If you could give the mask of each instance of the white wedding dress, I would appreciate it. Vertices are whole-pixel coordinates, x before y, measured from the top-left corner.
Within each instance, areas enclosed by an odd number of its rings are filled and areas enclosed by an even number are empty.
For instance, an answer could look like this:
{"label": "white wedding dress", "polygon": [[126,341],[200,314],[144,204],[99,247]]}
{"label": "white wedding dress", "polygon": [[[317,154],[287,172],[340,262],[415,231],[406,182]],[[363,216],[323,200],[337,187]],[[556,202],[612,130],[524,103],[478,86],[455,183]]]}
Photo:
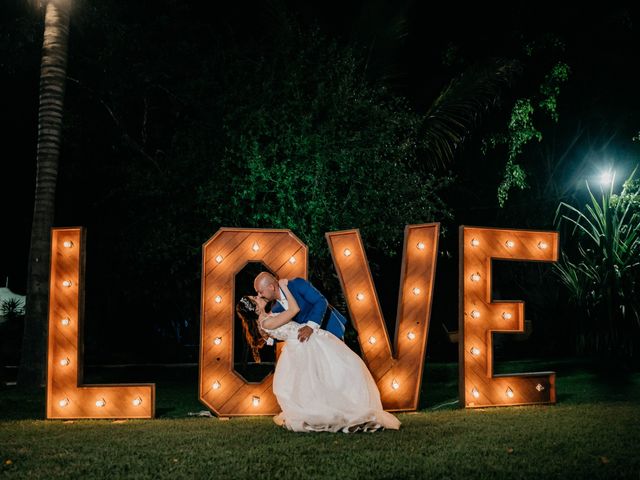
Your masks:
{"label": "white wedding dress", "polygon": [[292,321],[275,329],[262,329],[274,339],[286,341],[276,366],[272,387],[282,411],[274,420],[278,425],[297,432],[313,432],[322,431],[337,432],[374,431],[382,428],[399,429],[400,421],[393,415],[383,410],[378,389],[367,367],[357,354],[331,333],[320,329],[311,334],[306,342],[299,342],[297,336],[301,325]]}

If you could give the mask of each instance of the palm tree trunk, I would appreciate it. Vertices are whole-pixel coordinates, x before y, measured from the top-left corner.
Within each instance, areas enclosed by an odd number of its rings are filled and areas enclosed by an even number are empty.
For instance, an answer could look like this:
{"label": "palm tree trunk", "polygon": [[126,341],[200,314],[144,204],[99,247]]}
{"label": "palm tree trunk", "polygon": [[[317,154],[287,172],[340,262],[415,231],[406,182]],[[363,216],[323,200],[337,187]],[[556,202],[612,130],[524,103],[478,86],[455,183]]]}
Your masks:
{"label": "palm tree trunk", "polygon": [[27,299],[24,331],[18,380],[20,387],[35,387],[44,385],[45,348],[47,333],[48,295],[50,259],[50,230],[54,223],[55,195],[61,139],[61,132],[67,61],[67,49],[69,26],[69,9],[71,0],[49,0],[46,5],[44,37],[42,53],[39,98],[36,188],[28,270]]}

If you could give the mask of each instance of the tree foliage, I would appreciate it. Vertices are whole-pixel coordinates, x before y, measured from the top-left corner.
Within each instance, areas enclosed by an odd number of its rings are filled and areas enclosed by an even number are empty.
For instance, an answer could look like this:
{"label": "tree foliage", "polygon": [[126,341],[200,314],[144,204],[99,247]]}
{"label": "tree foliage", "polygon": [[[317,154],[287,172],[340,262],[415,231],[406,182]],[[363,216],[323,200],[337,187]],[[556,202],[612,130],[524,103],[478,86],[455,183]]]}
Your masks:
{"label": "tree foliage", "polygon": [[307,37],[297,33],[276,45],[274,56],[227,65],[228,77],[224,79],[227,93],[223,116],[224,146],[219,173],[207,181],[199,192],[201,205],[209,207],[211,218],[218,208],[222,184],[227,186],[225,216],[232,225],[293,229],[309,247],[312,255],[326,255],[324,232],[349,228],[361,228],[368,245],[392,256],[399,246],[405,224],[447,218],[449,212],[438,194],[450,181],[419,169],[418,147],[421,118],[402,99],[394,96],[381,86],[370,85],[362,79],[363,65],[353,48],[341,47],[316,33]]}
{"label": "tree foliage", "polygon": [[[541,142],[543,137],[540,125],[541,119],[547,117],[555,123],[559,122],[558,101],[562,85],[568,81],[570,73],[570,68],[563,60],[558,60],[550,68],[543,78],[534,94],[516,99],[511,109],[505,131],[500,131],[490,134],[483,140],[482,151],[483,155],[500,146],[506,147],[507,160],[502,175],[502,179],[498,187],[497,194],[498,203],[500,207],[504,207],[509,197],[509,192],[516,188],[523,190],[528,187],[526,170],[518,160],[527,145],[534,140]],[[537,41],[528,43],[523,47],[527,57],[532,57],[542,51],[553,49],[562,52],[565,47],[562,41],[556,36],[544,36]]]}

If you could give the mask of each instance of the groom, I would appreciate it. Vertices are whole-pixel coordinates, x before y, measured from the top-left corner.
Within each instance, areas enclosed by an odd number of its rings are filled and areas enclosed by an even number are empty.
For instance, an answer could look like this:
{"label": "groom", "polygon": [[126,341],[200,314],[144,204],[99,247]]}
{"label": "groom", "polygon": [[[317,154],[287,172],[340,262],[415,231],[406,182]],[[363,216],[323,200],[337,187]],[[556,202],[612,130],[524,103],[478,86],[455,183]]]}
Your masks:
{"label": "groom", "polygon": [[[342,340],[344,336],[346,318],[330,305],[321,293],[307,281],[301,278],[296,278],[288,280],[288,288],[295,299],[300,309],[299,313],[292,320],[303,325],[298,331],[298,340],[304,342],[319,328],[326,330]],[[288,309],[288,301],[274,276],[267,272],[262,272],[254,279],[254,287],[258,295],[268,302],[273,302],[271,311],[276,314]]]}

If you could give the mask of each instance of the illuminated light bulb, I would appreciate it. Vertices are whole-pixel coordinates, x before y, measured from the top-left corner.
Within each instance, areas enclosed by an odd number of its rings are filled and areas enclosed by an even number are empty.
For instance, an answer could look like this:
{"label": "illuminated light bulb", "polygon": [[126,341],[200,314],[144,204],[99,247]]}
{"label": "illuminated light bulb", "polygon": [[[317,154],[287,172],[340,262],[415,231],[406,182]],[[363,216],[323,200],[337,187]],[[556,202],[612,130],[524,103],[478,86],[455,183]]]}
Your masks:
{"label": "illuminated light bulb", "polygon": [[68,398],[64,398],[58,402],[60,407],[65,408],[70,402]]}
{"label": "illuminated light bulb", "polygon": [[395,379],[393,379],[391,385],[394,390],[398,390],[400,386],[399,382]]}
{"label": "illuminated light bulb", "polygon": [[546,242],[542,241],[540,241],[537,246],[538,246],[539,249],[544,250],[548,248],[548,244]]}
{"label": "illuminated light bulb", "polygon": [[512,240],[508,240],[505,242],[505,246],[508,248],[513,248],[515,244],[514,243]]}
{"label": "illuminated light bulb", "polygon": [[480,245],[480,241],[477,239],[473,238],[470,242],[471,246],[476,247]]}
{"label": "illuminated light bulb", "polygon": [[514,393],[513,390],[509,387],[508,387],[505,393],[508,398],[512,398],[514,397]]}
{"label": "illuminated light bulb", "polygon": [[68,366],[70,364],[70,360],[69,358],[65,358],[61,360],[60,361],[60,365],[64,366]]}
{"label": "illuminated light bulb", "polygon": [[375,342],[377,341],[375,336],[371,336],[370,338],[369,336],[368,342],[373,345],[373,344],[377,343]]}
{"label": "illuminated light bulb", "polygon": [[416,334],[413,332],[411,331],[407,333],[407,338],[410,340],[414,340],[416,338]]}
{"label": "illuminated light bulb", "polygon": [[213,342],[215,346],[216,345],[220,345],[222,342],[222,338],[220,337],[216,337]]}
{"label": "illuminated light bulb", "polygon": [[480,312],[476,310],[472,310],[470,314],[471,317],[475,319],[475,318],[479,318],[481,316]]}
{"label": "illuminated light bulb", "polygon": [[260,250],[260,247],[258,243],[257,242],[253,242],[255,243],[252,245],[252,249],[255,253],[256,252]]}
{"label": "illuminated light bulb", "polygon": [[295,264],[296,262],[296,260],[295,256],[291,256],[289,260],[290,265],[291,264]]}
{"label": "illuminated light bulb", "polygon": [[106,404],[106,402],[103,398],[96,401],[96,406],[99,407],[104,407]]}
{"label": "illuminated light bulb", "polygon": [[216,295],[214,299],[215,303],[219,303],[218,304],[222,302],[222,297],[220,295]]}
{"label": "illuminated light bulb", "polygon": [[424,243],[423,242],[419,242],[416,246],[416,248],[420,250],[424,250],[426,247]]}
{"label": "illuminated light bulb", "polygon": [[221,388],[221,383],[217,380],[212,384],[212,388],[216,390]]}
{"label": "illuminated light bulb", "polygon": [[140,397],[136,397],[132,402],[133,405],[136,406],[140,406],[142,403],[142,399]]}
{"label": "illuminated light bulb", "polygon": [[69,318],[64,318],[61,320],[61,324],[64,326],[69,326],[71,321],[70,320]]}
{"label": "illuminated light bulb", "polygon": [[480,394],[478,390],[474,387],[471,391],[472,396],[475,398],[479,398]]}
{"label": "illuminated light bulb", "polygon": [[72,286],[72,282],[70,280],[66,280],[62,282],[62,285],[67,288],[68,288]]}
{"label": "illuminated light bulb", "polygon": [[349,257],[352,253],[350,249],[346,248],[343,252],[344,256]]}
{"label": "illuminated light bulb", "polygon": [[545,388],[542,384],[538,383],[535,388],[536,388],[537,391],[542,392]]}
{"label": "illuminated light bulb", "polygon": [[215,260],[218,264],[222,262],[224,258],[222,255],[217,255],[215,258]]}
{"label": "illuminated light bulb", "polygon": [[420,288],[416,287],[412,289],[413,294],[416,296],[420,294],[421,292]]}
{"label": "illuminated light bulb", "polygon": [[364,299],[365,297],[364,293],[360,292],[356,295],[356,299],[359,301],[365,300]]}
{"label": "illuminated light bulb", "polygon": [[256,407],[260,405],[260,397],[258,396],[253,396],[252,399],[252,404],[255,408]]}
{"label": "illuminated light bulb", "polygon": [[503,319],[508,320],[512,318],[512,314],[508,312],[503,312],[502,317]]}
{"label": "illuminated light bulb", "polygon": [[473,347],[470,349],[470,353],[475,356],[481,355],[480,354],[481,352],[479,348],[475,347]]}
{"label": "illuminated light bulb", "polygon": [[470,276],[471,281],[475,282],[479,282],[481,279],[481,277],[479,273],[475,273]]}
{"label": "illuminated light bulb", "polygon": [[73,243],[73,242],[68,240],[63,242],[63,246],[66,248],[72,248],[74,244]]}

